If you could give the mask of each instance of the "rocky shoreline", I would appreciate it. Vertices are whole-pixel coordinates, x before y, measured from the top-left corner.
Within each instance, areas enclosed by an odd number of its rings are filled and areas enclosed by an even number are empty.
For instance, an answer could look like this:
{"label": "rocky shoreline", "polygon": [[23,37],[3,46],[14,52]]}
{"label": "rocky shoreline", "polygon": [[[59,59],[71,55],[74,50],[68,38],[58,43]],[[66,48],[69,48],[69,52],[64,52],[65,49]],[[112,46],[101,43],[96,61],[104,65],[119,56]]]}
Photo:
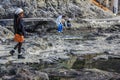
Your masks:
{"label": "rocky shoreline", "polygon": [[16,0],[0,0],[0,19],[6,19],[13,18],[13,14],[15,9],[18,7],[20,7],[24,9],[26,18],[44,17],[45,18],[56,18],[61,14],[65,14],[70,18],[73,20],[72,23],[72,27],[70,28],[64,29],[62,33],[58,33],[57,31],[57,27],[52,24],[46,26],[42,25],[39,25],[34,31],[30,29],[36,24],[36,22],[32,23],[27,23],[26,27],[28,27],[25,29],[28,29],[26,38],[24,44],[22,48],[22,52],[24,53],[25,59],[17,59],[17,50],[14,55],[15,56],[11,56],[10,57],[9,52],[13,47],[16,44],[13,39],[14,34],[13,33],[13,25],[9,22],[5,22],[0,23],[0,76],[0,80],[120,80],[120,69],[119,71],[120,63],[120,27],[120,22],[118,21],[104,21],[98,22],[94,21],[88,22],[81,19],[92,19],[109,18],[114,17],[112,13],[108,11],[109,12],[106,12],[99,8],[94,5],[95,4],[90,3],[90,0]]}
{"label": "rocky shoreline", "polygon": [[[8,38],[5,40],[1,40],[1,49],[2,49],[0,57],[0,62],[2,66],[0,67],[2,71],[1,71],[0,75],[2,80],[12,80],[10,79],[19,80],[26,80],[28,79],[33,80],[31,79],[40,80],[60,80],[64,79],[75,80],[83,80],[87,79],[92,80],[109,80],[113,79],[114,80],[118,80],[120,79],[119,75],[120,75],[118,70],[116,70],[120,65],[118,65],[120,56],[119,55],[119,45],[120,41],[119,39],[120,35],[118,30],[120,29],[119,26],[114,26],[116,27],[102,28],[101,30],[98,28],[94,28],[88,29],[88,27],[73,28],[64,30],[62,33],[58,33],[54,28],[51,32],[47,32],[43,35],[42,33],[41,35],[36,32],[29,34],[28,35],[24,44],[23,51],[25,53],[24,56],[26,56],[26,60],[18,60],[16,57],[17,53],[13,56],[6,56],[9,55],[10,50],[15,43],[12,39],[12,35],[11,33],[11,37],[7,37],[7,34],[4,35]],[[105,64],[110,66],[107,66],[101,67]],[[9,33],[11,31],[4,30]],[[111,67],[113,65],[116,67]],[[17,79],[18,77],[19,75],[19,79]],[[114,62],[111,61],[115,60],[114,61]],[[10,71],[13,70],[13,72]]]}

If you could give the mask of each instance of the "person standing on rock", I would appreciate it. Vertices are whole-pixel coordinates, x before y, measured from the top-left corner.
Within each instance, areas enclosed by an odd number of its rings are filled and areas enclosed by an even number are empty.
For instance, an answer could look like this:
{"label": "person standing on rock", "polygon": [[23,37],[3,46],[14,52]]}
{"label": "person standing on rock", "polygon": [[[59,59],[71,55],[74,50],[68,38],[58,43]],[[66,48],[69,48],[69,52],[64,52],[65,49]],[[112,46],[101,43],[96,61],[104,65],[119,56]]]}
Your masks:
{"label": "person standing on rock", "polygon": [[13,56],[15,52],[16,49],[18,49],[18,59],[25,59],[25,58],[22,53],[21,50],[22,44],[24,41],[25,32],[23,19],[24,15],[24,13],[23,9],[19,8],[18,7],[15,11],[14,18],[14,35],[15,33],[14,39],[17,43],[18,42],[15,46],[13,50],[10,51],[10,54]]}

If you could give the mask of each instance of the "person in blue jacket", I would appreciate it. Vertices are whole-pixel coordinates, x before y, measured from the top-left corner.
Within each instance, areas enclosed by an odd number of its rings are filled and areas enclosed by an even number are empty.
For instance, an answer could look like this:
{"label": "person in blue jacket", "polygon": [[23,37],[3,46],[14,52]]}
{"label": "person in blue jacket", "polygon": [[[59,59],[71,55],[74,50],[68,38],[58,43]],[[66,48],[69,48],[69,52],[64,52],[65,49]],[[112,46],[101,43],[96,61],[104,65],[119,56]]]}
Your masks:
{"label": "person in blue jacket", "polygon": [[72,27],[70,26],[72,26],[70,21],[65,15],[61,15],[57,18],[56,23],[58,28],[58,32],[62,32],[64,30],[62,29],[66,27],[67,29],[67,27],[70,28]]}
{"label": "person in blue jacket", "polygon": [[63,31],[63,27],[66,26],[66,21],[65,20],[66,16],[65,15],[61,15],[57,18],[56,23],[58,28],[58,32],[62,32]]}

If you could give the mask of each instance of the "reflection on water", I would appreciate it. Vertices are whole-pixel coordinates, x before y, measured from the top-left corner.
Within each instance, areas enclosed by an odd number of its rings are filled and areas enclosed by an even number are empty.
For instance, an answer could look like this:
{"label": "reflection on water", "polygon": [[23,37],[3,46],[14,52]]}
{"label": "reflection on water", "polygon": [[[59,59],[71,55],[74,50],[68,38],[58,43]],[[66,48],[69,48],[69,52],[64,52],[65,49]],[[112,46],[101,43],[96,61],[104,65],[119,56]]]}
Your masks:
{"label": "reflection on water", "polygon": [[[111,72],[115,72],[120,73],[120,68],[119,70],[120,66],[120,59],[118,58],[119,59],[115,58],[110,58],[107,60],[103,59],[99,59],[97,60],[93,59],[94,57],[102,55],[101,54],[102,53],[98,54],[88,54],[77,57],[77,56],[70,55],[71,57],[71,59],[66,61],[59,61],[59,63],[57,64],[42,64],[44,65],[37,64],[33,66],[41,70],[42,69],[48,68],[52,67],[50,68],[63,69],[68,69],[66,70],[74,69],[78,70],[78,71],[85,68],[89,69],[93,69],[94,68],[102,70]],[[53,73],[56,75],[51,75],[49,76],[50,80],[74,80],[74,77],[61,76],[56,74],[57,73]]]}
{"label": "reflection on water", "polygon": [[75,61],[72,66],[71,68],[73,69],[77,69],[88,68],[88,69],[97,68],[98,69],[107,71],[120,73],[120,68],[119,70],[120,66],[120,59],[118,58],[108,58],[108,60],[104,59],[100,59],[96,60],[93,59],[94,57],[99,55],[101,54],[91,54],[82,56],[76,58],[76,60],[73,59],[75,59],[74,56],[71,60]]}
{"label": "reflection on water", "polygon": [[[120,66],[120,59],[118,59],[112,58],[114,59],[111,58],[107,60],[103,59],[99,60],[101,59],[95,60],[93,58],[99,55],[102,55],[100,54],[87,54],[89,55],[78,56],[80,57],[72,56],[71,55],[71,60],[63,62],[62,64],[65,68],[70,69],[74,69],[79,70],[84,68],[93,69],[94,68],[102,70],[111,72],[115,72],[120,73],[120,68],[119,70]],[[73,78],[69,78],[65,77],[65,78],[58,76],[53,76],[49,78],[51,79],[49,80],[75,80]]]}

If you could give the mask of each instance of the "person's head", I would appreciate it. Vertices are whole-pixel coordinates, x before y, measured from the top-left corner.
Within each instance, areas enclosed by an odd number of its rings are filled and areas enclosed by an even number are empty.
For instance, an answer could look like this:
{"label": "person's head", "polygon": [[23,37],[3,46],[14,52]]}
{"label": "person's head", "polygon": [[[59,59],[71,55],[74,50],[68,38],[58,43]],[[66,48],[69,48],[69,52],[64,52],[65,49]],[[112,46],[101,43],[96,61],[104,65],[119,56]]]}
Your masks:
{"label": "person's head", "polygon": [[62,19],[63,17],[65,20],[66,16],[67,15],[62,15]]}
{"label": "person's head", "polygon": [[21,18],[25,17],[24,16],[24,12],[23,9],[19,8],[18,7],[15,11],[15,14],[19,16]]}

